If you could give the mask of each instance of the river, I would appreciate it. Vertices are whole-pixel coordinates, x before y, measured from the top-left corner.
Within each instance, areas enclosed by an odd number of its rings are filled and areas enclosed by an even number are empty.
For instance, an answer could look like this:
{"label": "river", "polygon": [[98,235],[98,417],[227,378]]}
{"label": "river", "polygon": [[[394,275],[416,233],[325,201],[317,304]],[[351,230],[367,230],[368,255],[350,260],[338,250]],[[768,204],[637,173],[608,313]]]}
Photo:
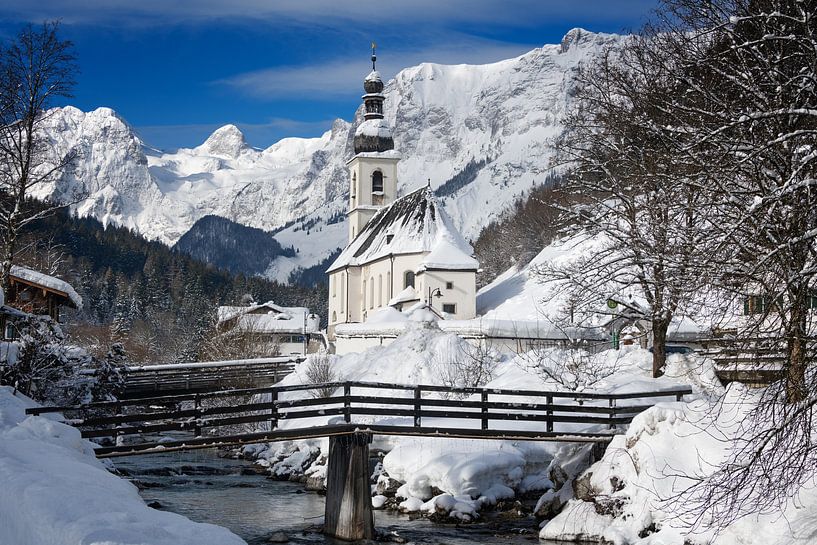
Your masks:
{"label": "river", "polygon": [[[333,544],[342,543],[324,536],[315,530],[323,522],[324,498],[316,493],[306,491],[302,484],[275,481],[254,473],[251,462],[218,457],[216,450],[204,450],[114,458],[114,465],[141,487],[141,494],[147,503],[158,502],[158,508],[183,515],[193,520],[227,527],[252,545],[269,543],[269,537],[276,532],[283,532],[293,544]],[[487,514],[484,522],[466,525],[435,524],[426,519],[382,511],[375,511],[375,525],[379,532],[395,533],[411,543],[457,545],[479,544],[490,545],[512,545],[538,543],[535,520],[531,517],[500,523]]]}

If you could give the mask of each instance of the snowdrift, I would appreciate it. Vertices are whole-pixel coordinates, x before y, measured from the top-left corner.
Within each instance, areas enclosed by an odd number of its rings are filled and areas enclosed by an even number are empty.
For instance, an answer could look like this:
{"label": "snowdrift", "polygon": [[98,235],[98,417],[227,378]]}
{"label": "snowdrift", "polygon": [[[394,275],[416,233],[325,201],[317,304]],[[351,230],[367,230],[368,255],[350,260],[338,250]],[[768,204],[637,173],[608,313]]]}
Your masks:
{"label": "snowdrift", "polygon": [[91,443],[81,438],[79,430],[49,418],[25,415],[25,408],[35,406],[31,400],[13,394],[9,387],[0,386],[0,545],[246,545],[244,541],[222,527],[194,522],[177,514],[153,510],[145,505],[134,485],[108,472],[103,463],[94,457]]}

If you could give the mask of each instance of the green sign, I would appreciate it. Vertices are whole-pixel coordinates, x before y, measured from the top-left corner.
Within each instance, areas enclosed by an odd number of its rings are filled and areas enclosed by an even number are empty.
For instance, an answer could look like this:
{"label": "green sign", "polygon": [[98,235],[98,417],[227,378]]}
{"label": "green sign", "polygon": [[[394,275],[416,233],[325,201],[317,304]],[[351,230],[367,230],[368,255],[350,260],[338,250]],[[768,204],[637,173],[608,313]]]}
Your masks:
{"label": "green sign", "polygon": [[607,301],[607,305],[610,309],[614,309],[617,308],[618,304],[615,300],[611,299],[608,299]]}

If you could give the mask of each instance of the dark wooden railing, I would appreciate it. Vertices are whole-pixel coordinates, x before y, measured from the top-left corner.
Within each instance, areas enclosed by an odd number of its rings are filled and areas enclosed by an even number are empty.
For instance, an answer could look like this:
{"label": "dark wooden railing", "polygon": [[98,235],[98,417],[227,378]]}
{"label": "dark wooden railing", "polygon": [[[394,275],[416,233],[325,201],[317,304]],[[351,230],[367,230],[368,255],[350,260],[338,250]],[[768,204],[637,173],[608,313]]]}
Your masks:
{"label": "dark wooden railing", "polygon": [[[68,407],[39,407],[27,409],[28,414],[65,413],[67,422],[81,429],[83,438],[117,438],[117,446],[101,446],[96,451],[98,456],[114,456],[325,436],[364,430],[377,434],[564,441],[608,441],[617,427],[628,424],[636,414],[654,405],[654,399],[670,397],[678,400],[692,392],[690,388],[621,394],[473,388],[450,388],[432,385],[404,385],[358,382],[333,383],[241,389],[104,402]],[[134,437],[163,432],[192,432],[190,438],[132,442]],[[267,430],[232,434],[223,428],[252,423]],[[283,423],[318,417],[323,422],[292,426]],[[302,393],[333,391],[333,395],[327,397],[297,396]],[[360,421],[361,417],[378,417],[378,422]],[[586,425],[603,425],[587,432]],[[395,395],[383,395],[382,390],[390,391]],[[512,425],[524,421],[524,426]]]}

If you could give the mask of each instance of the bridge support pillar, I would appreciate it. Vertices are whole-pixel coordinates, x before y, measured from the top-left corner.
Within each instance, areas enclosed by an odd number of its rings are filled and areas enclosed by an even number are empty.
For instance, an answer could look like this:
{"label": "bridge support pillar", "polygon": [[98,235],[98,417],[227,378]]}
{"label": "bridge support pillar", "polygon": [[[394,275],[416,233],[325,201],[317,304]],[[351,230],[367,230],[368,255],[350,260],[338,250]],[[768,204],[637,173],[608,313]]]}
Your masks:
{"label": "bridge support pillar", "polygon": [[374,525],[369,478],[369,447],[373,434],[361,432],[329,437],[329,454],[326,483],[327,488],[326,497],[324,533],[338,539],[350,541],[374,538]]}

